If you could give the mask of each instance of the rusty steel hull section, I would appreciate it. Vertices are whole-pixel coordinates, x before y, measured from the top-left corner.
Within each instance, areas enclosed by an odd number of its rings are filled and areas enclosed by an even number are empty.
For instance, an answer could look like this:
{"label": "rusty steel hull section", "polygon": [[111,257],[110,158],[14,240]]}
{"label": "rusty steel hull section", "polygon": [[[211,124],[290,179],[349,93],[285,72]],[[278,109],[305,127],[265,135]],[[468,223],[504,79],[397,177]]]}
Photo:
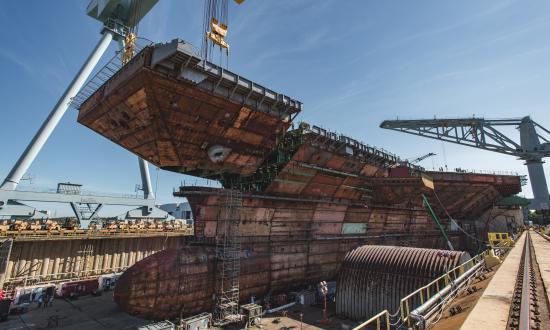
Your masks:
{"label": "rusty steel hull section", "polygon": [[[519,176],[464,173],[453,173],[424,171],[419,168],[406,168],[405,175],[396,170],[399,166],[399,157],[359,143],[345,136],[328,133],[316,127],[302,124],[300,128],[287,132],[275,150],[266,158],[253,175],[245,177],[233,175],[220,176],[223,186],[237,188],[246,193],[282,197],[332,201],[341,204],[351,204],[372,207],[395,207],[413,209],[423,209],[421,194],[427,195],[440,218],[448,218],[444,208],[453,218],[463,220],[475,220],[502,197],[509,196],[521,191]],[[426,185],[425,177],[432,181],[434,189]]]}
{"label": "rusty steel hull section", "polygon": [[[444,248],[444,242],[423,211],[397,208],[374,208],[316,201],[284,199],[267,196],[261,197],[244,194],[241,212],[240,227],[242,247],[241,256],[240,301],[249,301],[251,296],[260,297],[270,292],[276,293],[308,285],[314,285],[323,280],[336,278],[343,259],[348,251],[365,244],[386,244]],[[191,187],[182,187],[179,194],[188,198],[195,216],[195,235],[198,243],[179,250],[170,250],[155,254],[131,267],[119,280],[115,293],[115,298],[120,307],[129,313],[143,318],[158,319],[177,317],[181,312],[184,316],[212,310],[215,281],[214,273],[215,263],[213,247],[223,211],[224,194],[222,190]],[[454,245],[462,246],[459,235],[450,234]]]}
{"label": "rusty steel hull section", "polygon": [[336,313],[357,320],[366,319],[385,309],[393,311],[398,309],[400,301],[404,296],[443,274],[448,270],[453,268],[468,260],[471,256],[465,252],[390,246],[366,246],[359,247],[349,252],[345,257],[337,280],[336,301]]}
{"label": "rusty steel hull section", "polygon": [[111,78],[83,103],[77,121],[161,168],[200,176],[221,172],[235,173],[241,175],[250,175],[274,146],[290,125],[292,119],[301,109],[301,103],[202,60],[193,53],[189,45],[182,41],[176,40],[168,44],[162,44],[146,48]]}
{"label": "rusty steel hull section", "polygon": [[[242,192],[242,206],[239,211],[241,248],[240,301],[249,301],[250,297],[282,292],[336,278],[347,252],[362,245],[369,244],[409,246],[429,248],[445,248],[445,243],[422,204],[419,194],[423,193],[434,199],[435,195],[417,172],[403,178],[391,174],[391,158],[380,154],[345,156],[332,149],[339,146],[310,132],[298,136],[300,141],[287,150],[279,150],[276,157],[268,156],[255,174],[249,177],[235,176],[223,177],[223,184],[239,187]],[[131,314],[150,319],[162,319],[189,315],[212,310],[215,284],[215,263],[212,250],[222,226],[225,196],[224,189],[197,187],[182,187],[173,195],[187,198],[194,214],[195,244],[184,249],[154,255],[132,267],[121,279],[122,285],[115,290],[115,297],[121,308]],[[434,173],[431,180],[443,203],[456,203],[450,207],[452,216],[467,214],[474,216],[491,205],[499,197],[519,188],[518,177],[460,174],[450,180]],[[453,246],[464,250],[468,248],[466,237],[459,232],[449,232]],[[442,209],[437,209],[448,232],[451,224]],[[176,286],[184,285],[177,295],[172,294]],[[456,199],[460,194],[468,194],[468,199]],[[195,287],[207,288],[199,293],[195,291]],[[475,208],[472,202],[476,198],[479,202]],[[456,217],[458,221],[472,219]],[[272,163],[275,158],[284,161]],[[497,192],[487,195],[486,191]]]}
{"label": "rusty steel hull section", "polygon": [[[170,43],[148,47],[135,57],[81,105],[78,121],[126,149],[164,169],[220,181],[223,188],[241,191],[243,206],[239,208],[239,228],[241,245],[240,299],[247,302],[251,295],[260,296],[336,278],[347,251],[366,244],[400,245],[442,249],[446,244],[422,205],[421,194],[427,195],[447,230],[450,226],[446,211],[461,223],[477,218],[500,198],[521,191],[519,177],[460,173],[427,172],[417,167],[400,168],[401,160],[395,155],[345,136],[303,123],[289,131],[292,121],[301,108],[301,103],[199,58],[184,41],[176,40]],[[180,249],[163,251],[134,264],[120,279],[115,292],[115,300],[125,311],[144,318],[163,319],[189,315],[213,310],[216,266],[213,249],[220,235],[225,196],[223,189],[182,187],[173,195],[187,198],[194,214],[195,242]],[[464,234],[450,232],[453,246],[466,249],[468,243]]]}

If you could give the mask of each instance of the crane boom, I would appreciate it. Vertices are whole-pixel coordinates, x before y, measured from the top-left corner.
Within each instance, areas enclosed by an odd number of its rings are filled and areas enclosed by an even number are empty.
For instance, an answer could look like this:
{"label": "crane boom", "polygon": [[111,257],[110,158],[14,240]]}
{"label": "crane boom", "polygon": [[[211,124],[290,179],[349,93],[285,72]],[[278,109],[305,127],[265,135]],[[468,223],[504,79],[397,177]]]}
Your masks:
{"label": "crane boom", "polygon": [[[380,123],[381,128],[388,129],[434,139],[477,148],[514,156],[526,161],[534,196],[532,207],[536,209],[548,209],[550,205],[550,199],[542,165],[544,157],[550,157],[550,131],[537,123],[527,116],[519,119],[485,119],[481,118],[435,119],[405,120],[387,120]],[[520,132],[520,137],[519,141],[512,139],[499,128],[504,126],[512,126],[518,128]]]}
{"label": "crane boom", "polygon": [[537,142],[532,147],[522,146],[522,142],[516,142],[498,129],[498,126],[513,126],[520,127],[525,126],[527,131],[536,131],[537,127],[543,132],[550,135],[549,131],[532,120],[528,117],[521,119],[504,119],[488,120],[481,118],[451,119],[394,120],[389,120],[383,121],[380,125],[381,128],[389,129],[406,133],[473,147],[515,156],[525,160],[534,159],[539,159],[545,157],[550,157],[550,144],[548,138],[541,134],[536,133],[536,137],[545,142],[541,144]]}
{"label": "crane boom", "polygon": [[432,152],[428,152],[430,153],[425,154],[410,161],[410,164],[415,164],[421,162],[423,160],[432,156],[435,156],[436,154]]}

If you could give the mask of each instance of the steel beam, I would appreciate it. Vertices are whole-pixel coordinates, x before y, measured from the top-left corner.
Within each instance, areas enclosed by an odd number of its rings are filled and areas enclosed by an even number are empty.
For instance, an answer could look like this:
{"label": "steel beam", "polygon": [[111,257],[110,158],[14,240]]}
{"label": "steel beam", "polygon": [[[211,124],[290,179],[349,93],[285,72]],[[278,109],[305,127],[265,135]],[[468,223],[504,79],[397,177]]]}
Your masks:
{"label": "steel beam", "polygon": [[89,195],[74,195],[57,193],[10,190],[0,189],[0,209],[6,206],[8,200],[25,201],[54,202],[59,203],[69,203],[92,204],[117,205],[132,206],[146,206],[152,209],[155,205],[155,200],[138,198],[126,197],[103,196]]}
{"label": "steel beam", "polygon": [[8,203],[0,207],[0,218],[3,219],[15,217],[29,219],[48,219],[50,216],[47,214],[39,211],[35,208],[15,201],[9,201]]}
{"label": "steel beam", "polygon": [[83,217],[82,211],[78,209],[79,204],[78,206],[76,203],[72,202],[71,201],[70,205],[82,229],[88,229],[90,223],[102,207],[104,205],[100,204],[96,205],[98,206],[92,207],[91,204],[87,204],[88,209],[91,214],[87,218]]}
{"label": "steel beam", "polygon": [[[534,198],[530,206],[535,209],[546,209],[550,208],[550,199],[544,171],[542,157],[532,157],[527,159],[525,164],[527,167]],[[539,136],[536,131],[535,123],[527,117],[524,118],[519,126],[521,144],[524,150],[536,150],[540,148],[541,144],[539,138]],[[543,141],[547,141],[545,138]]]}
{"label": "steel beam", "polygon": [[450,119],[440,120],[436,119],[432,120],[401,120],[385,121],[381,123],[380,127],[410,134],[444,141],[483,149],[510,155],[521,156],[518,154],[524,154],[520,145],[490,125],[490,123],[478,118],[459,120]]}
{"label": "steel beam", "polygon": [[[488,120],[481,118],[453,119],[391,120],[384,121],[380,124],[381,128],[389,129],[406,133],[486,150],[514,156],[526,161],[534,197],[533,201],[530,207],[534,209],[550,209],[550,198],[542,164],[543,157],[550,157],[550,131],[533,121],[530,117],[526,116],[520,119],[506,119]],[[520,141],[516,142],[498,129],[499,126],[514,126],[520,130]]]}
{"label": "steel beam", "polygon": [[144,198],[147,199],[155,199],[155,196],[153,192],[151,182],[148,164],[143,158],[139,157],[138,158],[140,172],[142,183],[142,187],[144,194]]}
{"label": "steel beam", "polygon": [[550,200],[548,187],[546,181],[542,160],[530,160],[525,163],[528,170],[530,182],[532,189],[534,197],[531,203],[531,208],[539,210],[540,209],[550,209]]}

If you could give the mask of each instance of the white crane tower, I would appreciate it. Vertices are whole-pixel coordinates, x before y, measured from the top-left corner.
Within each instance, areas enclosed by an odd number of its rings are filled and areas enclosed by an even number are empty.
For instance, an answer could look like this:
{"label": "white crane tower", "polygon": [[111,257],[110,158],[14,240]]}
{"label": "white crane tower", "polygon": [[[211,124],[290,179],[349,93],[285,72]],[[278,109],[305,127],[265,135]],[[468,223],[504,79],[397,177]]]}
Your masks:
{"label": "white crane tower", "polygon": [[166,217],[166,213],[154,207],[155,197],[153,193],[149,174],[148,165],[143,159],[139,158],[139,166],[142,180],[143,198],[130,198],[99,196],[81,196],[77,194],[69,194],[58,191],[57,194],[47,193],[18,191],[16,189],[23,176],[27,171],[69,107],[73,99],[84,85],[113,39],[124,46],[128,36],[143,18],[159,0],[92,0],[87,7],[87,14],[102,23],[101,38],[63,94],[53,109],[45,120],[0,186],[0,216],[28,216],[37,211],[18,201],[34,201],[70,203],[80,221],[85,220],[80,218],[76,210],[79,205],[95,206],[89,210],[94,216],[103,205],[124,205],[141,207],[141,215],[149,217]]}

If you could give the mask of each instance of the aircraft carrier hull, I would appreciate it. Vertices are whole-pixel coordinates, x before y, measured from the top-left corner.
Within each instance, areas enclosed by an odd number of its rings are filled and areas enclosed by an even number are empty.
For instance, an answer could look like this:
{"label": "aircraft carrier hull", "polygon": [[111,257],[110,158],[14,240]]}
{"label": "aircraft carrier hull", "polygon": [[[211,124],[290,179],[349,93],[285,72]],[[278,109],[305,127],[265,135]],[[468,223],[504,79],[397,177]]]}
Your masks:
{"label": "aircraft carrier hull", "polygon": [[[249,301],[251,297],[262,297],[269,293],[285,292],[300,287],[316,284],[324,280],[335,279],[346,253],[359,246],[369,244],[445,248],[446,244],[423,209],[385,208],[369,208],[362,205],[349,205],[343,203],[286,199],[272,196],[254,196],[244,194],[240,216],[241,251],[240,256],[240,301]],[[201,312],[213,310],[216,283],[215,272],[215,242],[224,207],[224,190],[183,186],[177,194],[187,197],[195,216],[195,242],[183,248],[165,250],[142,260],[127,270],[120,278],[115,291],[115,300],[124,311],[140,317],[157,320],[193,315]],[[456,233],[450,233],[451,240],[457,248],[466,249],[467,242]]]}
{"label": "aircraft carrier hull", "polygon": [[304,123],[294,127],[293,120],[301,110],[301,103],[204,60],[194,53],[189,45],[179,39],[166,44],[159,44],[145,48],[92,94],[79,108],[78,122],[161,168],[220,182],[224,189],[182,187],[173,195],[187,198],[194,214],[195,242],[177,250],[162,251],[135,264],[122,275],[114,297],[124,311],[146,318],[161,319],[190,315],[214,309],[216,288],[214,251],[218,240],[227,236],[225,231],[228,191],[238,191],[239,205],[231,222],[237,222],[240,245],[240,298],[244,301],[250,298],[335,278],[346,252],[365,244],[402,245],[418,247],[443,248],[447,245],[423,205],[424,194],[449,233],[451,226],[449,216],[458,221],[462,231],[451,231],[449,235],[456,249],[475,248],[466,237],[477,234],[472,224],[499,199],[519,192],[521,188],[518,176],[430,172],[407,163],[396,155],[346,136]]}
{"label": "aircraft carrier hull", "polygon": [[[488,175],[431,173],[429,182],[420,177],[400,177],[394,172],[393,177],[384,177],[372,185],[371,197],[368,204],[360,198],[354,200],[338,198],[314,198],[306,195],[290,195],[242,192],[238,215],[241,246],[240,259],[240,301],[250,301],[251,297],[262,297],[270,293],[282,292],[336,278],[346,253],[362,245],[386,245],[431,248],[447,248],[446,243],[422,204],[416,197],[422,193],[438,194],[442,204],[449,205],[448,212],[465,227],[490,207],[493,201],[518,189],[519,181],[517,177]],[[186,316],[213,310],[216,290],[215,266],[215,245],[222,232],[228,191],[223,189],[196,187],[182,187],[173,195],[188,198],[195,220],[195,242],[181,249],[163,251],[138,262],[123,274],[115,291],[115,299],[121,308],[131,314],[154,320]],[[450,221],[440,207],[434,207],[441,215],[442,223],[456,250],[475,250],[477,245],[460,231],[450,231]]]}

